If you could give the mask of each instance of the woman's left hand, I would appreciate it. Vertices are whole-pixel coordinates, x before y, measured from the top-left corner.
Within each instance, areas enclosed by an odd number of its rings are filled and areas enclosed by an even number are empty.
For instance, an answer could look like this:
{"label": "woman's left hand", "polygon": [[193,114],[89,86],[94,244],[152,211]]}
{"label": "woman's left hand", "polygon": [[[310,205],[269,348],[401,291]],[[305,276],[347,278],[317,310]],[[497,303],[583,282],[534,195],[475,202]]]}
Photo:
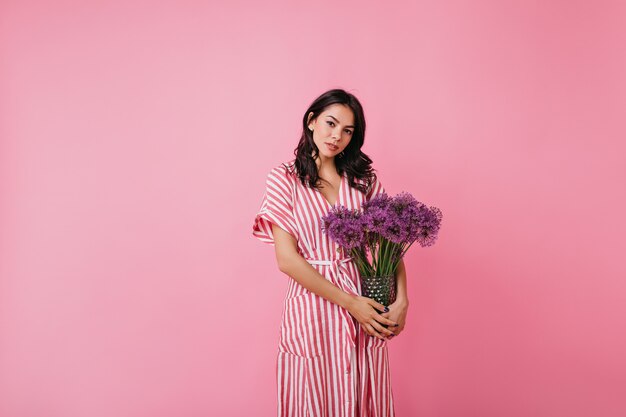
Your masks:
{"label": "woman's left hand", "polygon": [[399,324],[396,326],[388,326],[389,329],[393,331],[395,337],[403,331],[405,325],[409,302],[408,304],[408,300],[400,299],[396,299],[396,301],[388,306],[389,311],[381,314],[382,316],[391,320]]}

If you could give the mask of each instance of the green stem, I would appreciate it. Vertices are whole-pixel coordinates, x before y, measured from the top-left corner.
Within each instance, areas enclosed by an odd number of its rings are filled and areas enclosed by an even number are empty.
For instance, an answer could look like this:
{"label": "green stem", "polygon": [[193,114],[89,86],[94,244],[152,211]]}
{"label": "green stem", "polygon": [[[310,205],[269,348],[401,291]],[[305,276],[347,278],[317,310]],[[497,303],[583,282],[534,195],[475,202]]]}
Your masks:
{"label": "green stem", "polygon": [[384,247],[383,253],[382,256],[382,264],[380,272],[380,276],[384,276],[389,264],[390,241],[386,239],[384,239],[383,247]]}
{"label": "green stem", "polygon": [[357,267],[362,274],[362,275],[367,274],[369,269],[366,255],[362,249],[358,248],[353,248],[351,252],[352,255],[354,260],[357,265]]}

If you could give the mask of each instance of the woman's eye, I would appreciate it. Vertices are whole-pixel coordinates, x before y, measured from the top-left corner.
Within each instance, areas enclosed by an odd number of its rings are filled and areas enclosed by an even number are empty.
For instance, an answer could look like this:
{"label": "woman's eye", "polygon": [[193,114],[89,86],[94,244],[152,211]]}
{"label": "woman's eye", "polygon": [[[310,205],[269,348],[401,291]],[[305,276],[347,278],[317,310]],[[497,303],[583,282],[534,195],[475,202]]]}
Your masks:
{"label": "woman's eye", "polygon": [[[334,122],[330,121],[327,121],[328,124],[332,127],[334,126]],[[347,129],[345,131],[350,134],[352,134],[352,131]]]}

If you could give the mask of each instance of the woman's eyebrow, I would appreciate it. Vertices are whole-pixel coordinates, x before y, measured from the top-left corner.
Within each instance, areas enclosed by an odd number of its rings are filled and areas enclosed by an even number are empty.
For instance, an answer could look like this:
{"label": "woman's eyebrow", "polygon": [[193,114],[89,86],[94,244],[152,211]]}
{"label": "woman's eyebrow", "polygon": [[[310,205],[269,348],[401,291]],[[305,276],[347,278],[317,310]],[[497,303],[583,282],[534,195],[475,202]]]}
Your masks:
{"label": "woman's eyebrow", "polygon": [[[327,117],[331,117],[333,119],[337,122],[340,123],[338,119],[337,119],[331,115],[327,115]],[[348,125],[345,127],[349,127],[353,128],[356,126],[352,125]]]}

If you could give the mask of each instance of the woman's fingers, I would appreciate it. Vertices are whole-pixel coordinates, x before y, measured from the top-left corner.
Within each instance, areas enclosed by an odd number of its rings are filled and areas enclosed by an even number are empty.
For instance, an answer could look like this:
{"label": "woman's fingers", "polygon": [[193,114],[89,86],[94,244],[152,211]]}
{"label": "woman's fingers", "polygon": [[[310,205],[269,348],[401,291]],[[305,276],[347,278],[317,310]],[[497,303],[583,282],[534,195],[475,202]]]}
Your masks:
{"label": "woman's fingers", "polygon": [[395,322],[379,314],[377,314],[373,317],[380,323],[385,324],[393,327],[398,326],[398,323]]}
{"label": "woman's fingers", "polygon": [[384,312],[388,311],[388,308],[382,304],[370,298],[367,298],[369,304],[375,308],[379,311]]}
{"label": "woman's fingers", "polygon": [[369,324],[377,330],[377,332],[382,334],[386,336],[394,335],[394,333],[390,330],[384,327],[374,320]]}
{"label": "woman's fingers", "polygon": [[[377,312],[374,315],[374,319],[380,323],[385,324],[391,326],[397,326],[398,324]],[[389,311],[388,307],[387,307],[380,303],[370,298],[366,298],[369,304],[373,307],[381,312],[387,313]]]}
{"label": "woman's fingers", "polygon": [[[360,296],[355,298],[355,302],[350,305],[349,311],[353,317],[355,317],[367,333],[375,337],[386,340],[388,336],[394,335],[394,328],[399,325],[395,322],[380,314],[376,309],[383,311],[387,308],[386,307],[372,299]],[[388,330],[386,326],[392,327]]]}
{"label": "woman's fingers", "polygon": [[368,323],[364,323],[363,325],[367,332],[369,334],[372,336],[377,337],[384,340],[385,339],[381,334],[376,331],[372,325]]}

